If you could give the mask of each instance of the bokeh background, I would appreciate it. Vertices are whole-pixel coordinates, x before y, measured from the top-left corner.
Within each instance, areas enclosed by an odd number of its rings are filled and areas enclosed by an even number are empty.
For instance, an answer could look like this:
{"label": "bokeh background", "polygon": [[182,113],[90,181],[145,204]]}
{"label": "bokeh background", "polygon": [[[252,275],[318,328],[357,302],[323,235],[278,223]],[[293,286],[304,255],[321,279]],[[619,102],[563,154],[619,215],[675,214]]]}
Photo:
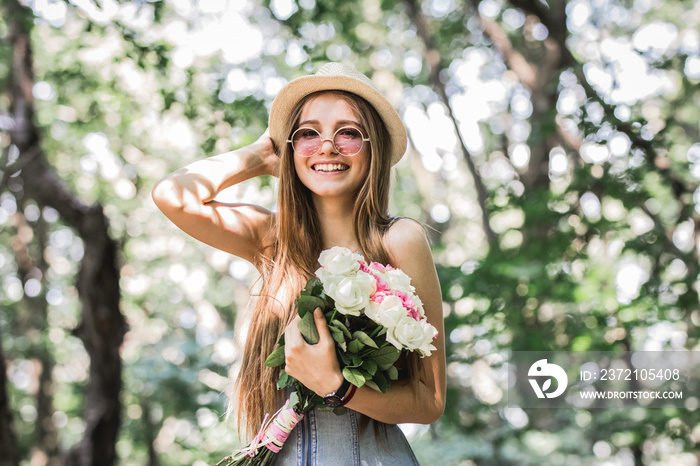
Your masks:
{"label": "bokeh background", "polygon": [[[448,352],[448,404],[443,418],[432,426],[403,426],[423,465],[699,465],[700,415],[697,392],[676,409],[526,409],[506,403],[508,351],[547,350],[697,350],[700,324],[698,242],[700,238],[700,2],[676,0],[369,0],[339,2],[328,0],[64,0],[3,0],[0,17],[0,365],[0,465],[211,465],[238,445],[233,424],[224,419],[230,376],[240,358],[243,313],[256,275],[248,263],[200,244],[170,225],[150,200],[151,186],[164,175],[194,160],[240,147],[255,140],[266,128],[267,111],[276,92],[290,79],[314,72],[324,61],[345,61],[371,76],[400,112],[410,133],[410,149],[396,168],[391,213],[412,217],[428,225],[443,292]],[[261,177],[221,194],[275,208],[275,180]]]}

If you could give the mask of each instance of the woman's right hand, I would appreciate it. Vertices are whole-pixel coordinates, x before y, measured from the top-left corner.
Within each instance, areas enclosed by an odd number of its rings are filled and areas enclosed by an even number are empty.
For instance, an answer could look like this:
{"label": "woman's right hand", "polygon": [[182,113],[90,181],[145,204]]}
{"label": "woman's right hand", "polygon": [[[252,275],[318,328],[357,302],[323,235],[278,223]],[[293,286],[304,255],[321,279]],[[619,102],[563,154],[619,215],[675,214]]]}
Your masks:
{"label": "woman's right hand", "polygon": [[274,144],[269,135],[269,130],[268,128],[253,144],[256,153],[260,158],[264,166],[264,173],[268,175],[279,177],[279,172],[280,160],[275,151]]}

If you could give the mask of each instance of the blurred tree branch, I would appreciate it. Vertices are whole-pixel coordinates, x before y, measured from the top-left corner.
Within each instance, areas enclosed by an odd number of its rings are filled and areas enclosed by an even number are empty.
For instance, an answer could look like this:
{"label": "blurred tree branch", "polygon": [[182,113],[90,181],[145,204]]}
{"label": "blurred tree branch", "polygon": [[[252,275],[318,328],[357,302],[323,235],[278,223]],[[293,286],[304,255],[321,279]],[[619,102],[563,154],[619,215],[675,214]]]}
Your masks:
{"label": "blurred tree branch", "polygon": [[614,123],[617,129],[629,137],[634,146],[638,147],[653,160],[657,153],[656,148],[652,142],[643,138],[630,124],[621,120],[615,116],[615,106],[608,103],[593,87],[588,81],[583,70],[583,66],[570,50],[566,43],[568,36],[568,30],[566,22],[566,2],[561,0],[554,0],[549,2],[550,8],[544,8],[543,4],[536,0],[510,0],[509,3],[525,12],[535,16],[548,30],[549,36],[557,45],[560,51],[560,67],[571,67],[579,82],[584,89],[588,98],[597,102],[602,106],[608,120]]}
{"label": "blurred tree branch", "polygon": [[[588,81],[583,70],[583,64],[576,58],[567,44],[568,32],[566,14],[566,2],[560,0],[548,2],[549,8],[544,8],[543,4],[536,0],[510,0],[511,4],[536,17],[548,29],[549,35],[545,42],[549,42],[560,51],[560,67],[570,67],[573,71],[584,90],[587,98],[596,102],[602,107],[606,120],[613,124],[616,130],[624,134],[630,139],[632,146],[640,149],[645,156],[650,167],[655,167],[657,172],[663,175],[672,188],[676,197],[684,206],[680,213],[681,217],[670,226],[665,226],[657,214],[653,213],[642,202],[637,205],[653,220],[655,226],[667,240],[666,248],[675,255],[682,257],[686,255],[675,246],[672,239],[676,224],[684,219],[686,215],[698,220],[698,215],[682,194],[696,188],[687,184],[685,180],[669,168],[666,161],[665,149],[660,151],[659,148],[668,146],[665,140],[665,131],[669,128],[668,124],[652,139],[646,139],[633,125],[618,118],[615,112],[616,105],[609,104]],[[482,19],[487,31],[495,31],[492,37],[497,47],[501,50],[505,57],[517,55],[517,52],[512,52],[508,44],[502,44],[508,40],[504,33],[497,31],[499,25]],[[578,151],[580,144],[576,139],[565,140],[570,147]],[[516,72],[524,67],[512,58],[508,61]],[[530,77],[528,73],[518,73],[521,79]],[[560,134],[567,131],[560,129]]]}
{"label": "blurred tree branch", "polygon": [[466,146],[444,85],[440,77],[443,69],[440,63],[440,53],[435,44],[428,21],[421,9],[418,0],[404,0],[409,12],[410,18],[415,25],[425,49],[425,59],[430,69],[429,79],[447,110],[454,127],[455,132],[459,139],[462,154],[473,180],[478,202],[482,212],[482,227],[491,248],[498,248],[498,238],[490,224],[490,211],[487,203],[488,193],[474,162],[472,156]]}
{"label": "blurred tree branch", "polygon": [[[497,22],[486,19],[478,13],[478,2],[475,2],[474,10],[482,25],[484,31],[491,39],[504,58],[510,69],[514,71],[522,83],[532,90],[534,94],[541,94],[543,85],[549,83],[554,68],[558,69],[561,65],[559,61],[561,56],[560,50],[562,42],[555,42],[554,37],[559,37],[562,33],[561,28],[557,27],[552,34],[553,38],[546,39],[544,44],[548,58],[542,66],[532,66],[525,57],[515,49],[507,35]],[[557,120],[556,131],[562,143],[572,150],[578,153],[580,149],[582,142],[579,136],[562,127],[561,122]],[[535,10],[542,11],[541,5],[536,5]],[[563,34],[566,35],[566,28],[564,27]],[[537,96],[533,95],[533,102]]]}
{"label": "blurred tree branch", "polygon": [[557,122],[553,111],[556,107],[558,93],[554,81],[561,71],[560,61],[561,53],[561,46],[550,38],[546,39],[538,49],[537,65],[531,62],[514,47],[507,35],[498,23],[483,17],[478,11],[479,1],[475,1],[473,11],[479,20],[486,35],[492,40],[495,47],[500,53],[508,67],[515,73],[522,84],[530,90],[533,110],[530,120],[532,124],[541,127],[540,131],[535,131],[540,137],[530,143],[531,152],[527,170],[520,176],[526,190],[546,188],[549,184],[549,151],[560,142],[576,147],[581,145],[572,137],[562,138],[562,133],[566,134]]}

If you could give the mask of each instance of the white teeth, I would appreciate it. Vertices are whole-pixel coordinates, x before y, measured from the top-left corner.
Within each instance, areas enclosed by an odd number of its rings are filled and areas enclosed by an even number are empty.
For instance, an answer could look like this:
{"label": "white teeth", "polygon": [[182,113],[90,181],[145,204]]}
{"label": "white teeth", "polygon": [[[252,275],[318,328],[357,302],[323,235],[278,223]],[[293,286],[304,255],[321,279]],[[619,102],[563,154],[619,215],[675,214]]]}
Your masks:
{"label": "white teeth", "polygon": [[312,167],[316,171],[330,172],[347,170],[349,168],[345,165],[339,164],[317,164]]}

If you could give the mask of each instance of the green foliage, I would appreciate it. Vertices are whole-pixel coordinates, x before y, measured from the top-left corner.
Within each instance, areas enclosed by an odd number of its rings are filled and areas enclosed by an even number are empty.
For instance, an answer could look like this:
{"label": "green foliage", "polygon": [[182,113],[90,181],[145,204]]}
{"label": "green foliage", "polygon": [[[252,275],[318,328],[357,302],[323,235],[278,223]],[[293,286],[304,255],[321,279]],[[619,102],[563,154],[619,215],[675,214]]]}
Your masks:
{"label": "green foliage", "polygon": [[303,319],[308,313],[312,316],[316,308],[321,308],[322,310],[326,308],[326,302],[320,298],[314,296],[310,296],[302,295],[295,301],[297,305],[299,314]]}
{"label": "green foliage", "polygon": [[270,367],[276,367],[285,363],[285,353],[284,346],[279,346],[269,355],[265,361],[265,366]]}
{"label": "green foliage", "polygon": [[319,340],[319,334],[314,320],[314,316],[313,312],[306,312],[298,323],[298,327],[300,332],[308,344],[317,344]]}
{"label": "green foliage", "polygon": [[361,388],[365,383],[366,379],[362,371],[356,368],[345,367],[342,372],[345,379],[354,385]]}
{"label": "green foliage", "polygon": [[400,354],[399,350],[392,346],[384,346],[384,347],[371,351],[369,354],[370,359],[374,361],[377,365],[382,366],[387,366],[394,363],[398,360]]}
{"label": "green foliage", "polygon": [[[237,63],[225,60],[221,51],[203,47],[212,38],[184,37],[218,15],[195,7],[188,13],[167,2],[137,2],[143,24],[128,16],[129,1],[118,4],[123,14],[103,20],[66,3],[65,23],[53,26],[38,10],[30,20],[36,68],[36,121],[42,131],[42,147],[62,180],[87,203],[100,201],[109,217],[111,232],[122,246],[122,309],[131,324],[122,353],[124,364],[124,421],[117,448],[123,459],[145,465],[153,453],[163,465],[210,464],[237,445],[233,426],[220,422],[230,385],[227,369],[241,358],[236,320],[255,281],[249,265],[196,243],[170,225],[154,207],[148,194],[154,182],[190,161],[251,143],[267,128],[267,109],[279,77],[288,80],[315,70],[321,61],[345,61],[378,78],[387,70],[400,82],[383,83],[401,107],[427,118],[408,125],[415,147],[397,167],[391,211],[428,223],[444,298],[449,387],[445,414],[439,422],[409,437],[424,464],[583,464],[634,457],[638,464],[680,464],[697,449],[698,409],[523,410],[524,425],[507,416],[505,400],[487,396],[502,389],[492,357],[514,350],[583,351],[644,348],[697,349],[699,333],[697,226],[699,96],[698,79],[686,66],[699,56],[688,25],[694,2],[584,2],[589,16],[573,18],[571,2],[548,2],[552,14],[568,9],[569,23],[549,19],[547,40],[533,37],[543,10],[534,2],[493,3],[489,17],[543,82],[541,89],[528,89],[469,3],[417,2],[436,48],[429,58],[406,1],[368,0],[361,2],[295,1],[296,11],[281,21],[269,11],[270,2],[246,4],[242,18],[263,31],[266,49]],[[70,332],[80,323],[74,280],[83,244],[54,211],[27,203],[19,178],[10,176],[0,195],[0,324],[10,377],[9,389],[21,451],[26,462],[37,445],[36,383],[46,354],[53,365],[53,419],[63,451],[80,441],[87,359],[81,344]],[[333,339],[357,354],[368,352],[373,356],[360,365],[351,356],[342,361],[349,376],[358,381],[372,374],[371,388],[382,391],[400,375],[387,367],[399,358],[395,347],[371,348],[367,335],[348,332],[346,317],[337,316],[328,323]],[[477,204],[473,181],[460,151],[445,146],[450,134],[431,134],[442,145],[425,151],[415,127],[446,113],[432,79],[436,66],[469,144],[473,161],[488,190],[484,206]],[[594,70],[608,74],[615,90],[627,88],[616,82],[622,67],[607,55],[611,43],[605,37],[630,46],[642,65],[667,82],[666,87],[620,104],[597,83],[581,81]],[[10,111],[11,48],[6,14],[0,16],[0,169],[4,171],[13,156],[5,117]],[[651,24],[670,25],[679,35],[668,48],[635,49],[630,39]],[[235,194],[237,198],[274,208],[274,179],[251,180]],[[550,62],[549,50],[561,36],[578,62]],[[575,141],[609,148],[603,162],[583,158]],[[499,241],[487,244],[479,220],[487,210]],[[303,298],[297,303],[308,324],[316,307],[329,302]],[[548,164],[558,150],[565,154],[569,168],[557,175]],[[501,96],[484,104],[466,98],[483,92],[485,82]],[[513,150],[520,143],[528,147],[528,164],[516,166]],[[27,272],[17,266],[24,252],[37,264]],[[42,285],[38,296],[25,296],[31,278]],[[437,205],[449,207],[449,220],[433,216]],[[266,363],[277,367],[285,361],[278,349]],[[496,388],[487,394],[477,385],[488,378]],[[604,460],[592,453],[595,444],[611,453]],[[673,335],[661,340],[653,329],[664,327]],[[563,111],[566,96],[578,96],[573,107]],[[531,107],[531,114],[520,113],[521,96]],[[231,81],[239,71],[254,84]],[[283,376],[281,387],[293,386],[294,378]],[[47,302],[45,317],[38,312],[40,301]],[[610,152],[622,140],[629,148]],[[494,169],[506,165],[513,175]]]}

